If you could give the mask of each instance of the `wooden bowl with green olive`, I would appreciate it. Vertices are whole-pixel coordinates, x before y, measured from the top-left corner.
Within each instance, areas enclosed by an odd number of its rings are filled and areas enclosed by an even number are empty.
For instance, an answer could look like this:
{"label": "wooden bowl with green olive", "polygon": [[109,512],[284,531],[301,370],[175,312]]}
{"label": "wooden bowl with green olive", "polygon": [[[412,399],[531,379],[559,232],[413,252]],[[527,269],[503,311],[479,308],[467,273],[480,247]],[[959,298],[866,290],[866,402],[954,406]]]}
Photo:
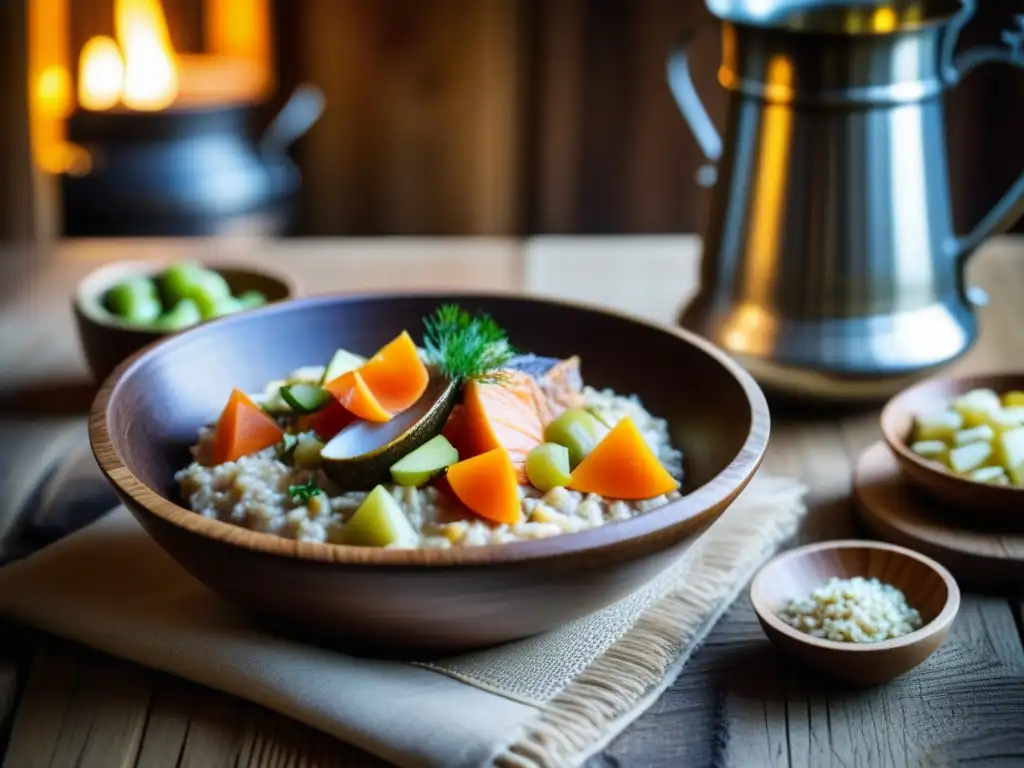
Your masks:
{"label": "wooden bowl with green olive", "polygon": [[88,365],[96,380],[101,381],[122,361],[138,350],[164,337],[205,321],[273,302],[294,298],[299,292],[294,278],[265,268],[226,264],[206,266],[193,262],[123,261],[106,265],[92,272],[78,284],[73,301],[73,310],[80,340]]}
{"label": "wooden bowl with green olive", "polygon": [[[768,443],[769,417],[765,398],[751,376],[715,346],[691,333],[594,307],[511,294],[410,294],[325,295],[268,306],[186,330],[124,362],[103,384],[91,410],[90,437],[99,465],[129,510],[159,545],[206,586],[279,629],[360,652],[451,652],[487,646],[541,633],[619,601],[669,566],[727,508],[754,475]],[[553,478],[537,476],[526,458],[527,485],[512,469],[511,449],[472,446],[487,386],[495,404],[526,409],[511,373],[490,382],[465,381],[454,405],[445,386],[422,380],[420,399],[392,419],[374,423],[371,397],[356,396],[363,384],[378,405],[397,400],[411,378],[382,376],[381,362],[412,344],[433,359],[428,319],[450,304],[499,323],[517,354],[564,360],[578,356],[584,380],[595,393],[636,393],[676,451],[682,486],[633,514],[611,515],[612,506],[647,496],[587,491],[586,501],[610,512],[589,528],[576,527],[543,537],[516,534],[517,524],[535,526],[524,495]],[[317,471],[300,468],[305,426],[290,451],[287,427],[270,419],[274,401],[259,398],[292,372],[315,367],[304,390],[289,389],[294,419],[317,419],[339,404],[363,420],[344,427],[315,452],[323,464]],[[427,510],[403,499],[428,492],[415,475],[443,468],[439,477],[466,506],[449,503],[430,525],[485,529],[494,537],[435,549],[422,520]],[[551,493],[571,489],[581,473],[615,434],[628,435],[632,419],[623,416],[595,446],[584,447],[580,420],[555,426],[571,409],[547,422],[543,445],[557,443],[591,451]],[[256,487],[255,503],[240,510],[215,475],[251,471],[231,486],[244,495]],[[436,430],[452,426],[459,407],[463,429],[447,432],[460,457],[428,456],[433,440],[448,452]],[[365,514],[388,519],[387,543],[357,522]],[[643,462],[625,479],[659,478],[666,470]],[[515,519],[495,517],[498,498],[515,506]],[[322,389],[340,398],[324,406],[305,396]],[[396,503],[408,512],[402,537],[391,536],[397,530]],[[649,447],[633,441],[624,467]],[[358,458],[340,439],[359,433]],[[439,356],[448,377],[456,368],[453,354]],[[351,361],[331,371],[341,349]],[[296,530],[287,528],[299,510],[304,518]],[[395,487],[382,486],[379,474],[394,477]],[[382,454],[404,442],[396,456]],[[330,479],[343,487],[328,492]]]}

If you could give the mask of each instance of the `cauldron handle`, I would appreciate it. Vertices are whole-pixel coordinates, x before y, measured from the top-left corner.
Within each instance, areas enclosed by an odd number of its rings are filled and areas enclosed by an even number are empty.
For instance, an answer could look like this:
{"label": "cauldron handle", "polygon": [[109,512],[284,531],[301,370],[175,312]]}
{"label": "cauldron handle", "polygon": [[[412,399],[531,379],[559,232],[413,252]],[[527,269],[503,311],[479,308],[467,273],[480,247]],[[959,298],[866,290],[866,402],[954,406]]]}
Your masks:
{"label": "cauldron handle", "polygon": [[[1015,16],[1015,28],[1004,31],[1002,37],[1003,46],[986,46],[966,51],[954,58],[954,51],[959,33],[974,14],[977,0],[963,0],[963,8],[948,28],[943,45],[943,72],[946,83],[951,86],[958,85],[965,75],[979,65],[990,63],[1001,63],[1024,69],[1024,15]],[[966,283],[965,270],[967,259],[987,238],[1005,232],[1024,215],[1024,172],[972,230],[965,235],[952,237],[947,247],[956,261],[961,297],[969,304],[982,305],[988,302],[984,292],[977,288],[969,288]]]}
{"label": "cauldron handle", "polygon": [[273,119],[265,131],[259,142],[259,151],[264,157],[283,154],[288,146],[308,131],[317,121],[322,113],[324,105],[324,96],[320,89],[310,84],[303,84],[296,88],[286,103]]}

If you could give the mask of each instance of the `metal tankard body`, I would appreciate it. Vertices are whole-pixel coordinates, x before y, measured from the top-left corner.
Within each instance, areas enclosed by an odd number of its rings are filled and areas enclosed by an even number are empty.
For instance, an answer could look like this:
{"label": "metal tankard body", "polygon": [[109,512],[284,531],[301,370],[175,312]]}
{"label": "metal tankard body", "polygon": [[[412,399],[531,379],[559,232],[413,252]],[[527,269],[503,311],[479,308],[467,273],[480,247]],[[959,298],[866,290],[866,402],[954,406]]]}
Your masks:
{"label": "metal tankard body", "polygon": [[736,357],[769,389],[829,399],[881,398],[960,355],[972,345],[977,333],[974,307],[986,299],[981,291],[965,284],[964,267],[968,257],[986,237],[1009,228],[1024,211],[1024,174],[970,234],[953,232],[942,95],[975,66],[996,61],[1024,68],[1023,27],[1004,32],[1003,45],[955,54],[957,35],[974,13],[974,0],[906,3],[899,6],[802,4],[767,19],[756,17],[753,0],[708,0],[721,14],[724,53],[718,80],[729,92],[728,123],[722,140],[700,102],[689,75],[685,39],[669,56],[669,82],[682,112],[716,172],[710,222],[705,233],[700,292],[684,310],[679,322],[707,337]]}

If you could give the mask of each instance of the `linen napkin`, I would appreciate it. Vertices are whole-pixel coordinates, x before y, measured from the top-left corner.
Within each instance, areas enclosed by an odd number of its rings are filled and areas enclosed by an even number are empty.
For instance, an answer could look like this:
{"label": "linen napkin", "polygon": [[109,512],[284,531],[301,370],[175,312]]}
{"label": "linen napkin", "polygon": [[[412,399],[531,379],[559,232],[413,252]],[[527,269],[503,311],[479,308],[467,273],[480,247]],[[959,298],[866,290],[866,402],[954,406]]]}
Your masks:
{"label": "linen napkin", "polygon": [[[163,670],[257,703],[343,739],[400,766],[472,767],[490,765],[532,768],[580,764],[636,719],[671,682],[759,565],[790,535],[804,512],[804,488],[795,481],[761,474],[713,526],[659,577],[619,603],[540,636],[457,657],[410,663],[357,658],[265,633],[180,568],[121,506],[76,532],[0,569],[0,612],[28,624],[146,666]],[[76,499],[96,498],[102,481],[85,446],[80,445],[50,477],[49,487],[32,498],[48,500],[42,516],[52,519],[54,504],[84,514]]]}

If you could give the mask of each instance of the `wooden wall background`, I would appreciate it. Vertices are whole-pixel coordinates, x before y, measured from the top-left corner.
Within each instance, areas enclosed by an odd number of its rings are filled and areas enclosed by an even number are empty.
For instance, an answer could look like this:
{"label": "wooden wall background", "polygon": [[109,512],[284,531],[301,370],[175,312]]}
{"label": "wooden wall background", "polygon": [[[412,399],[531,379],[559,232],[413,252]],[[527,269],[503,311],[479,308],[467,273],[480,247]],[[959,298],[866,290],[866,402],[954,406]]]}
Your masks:
{"label": "wooden wall background", "polygon": [[[279,96],[267,107],[268,116],[294,84],[309,81],[324,89],[328,106],[319,124],[293,148],[305,181],[295,235],[625,233],[701,231],[707,213],[708,193],[694,183],[701,156],[671,99],[665,80],[664,57],[674,37],[686,26],[705,24],[694,51],[695,80],[717,124],[724,123],[725,98],[714,79],[719,55],[718,36],[702,0],[274,0]],[[963,230],[983,214],[1024,166],[1024,72],[990,66],[949,97],[950,161],[957,217]],[[29,231],[46,212],[27,210],[32,175],[26,161],[23,15],[25,0],[1,0],[0,5],[0,103],[13,118],[0,122],[0,235]],[[966,30],[964,44],[995,42],[1016,13],[1024,13],[1024,0],[981,0],[977,21]],[[195,50],[201,0],[162,0],[176,47]],[[74,40],[110,30],[110,0],[72,0]]]}
{"label": "wooden wall background", "polygon": [[[299,233],[472,233],[692,231],[700,224],[704,201],[692,181],[700,158],[666,90],[664,55],[680,28],[710,19],[700,0],[430,0],[414,3],[401,0],[278,0],[277,9],[282,84],[312,80],[326,91],[328,107],[321,121],[295,148],[306,182]],[[724,102],[713,83],[719,44],[711,27],[698,43],[697,80],[720,118]]]}

